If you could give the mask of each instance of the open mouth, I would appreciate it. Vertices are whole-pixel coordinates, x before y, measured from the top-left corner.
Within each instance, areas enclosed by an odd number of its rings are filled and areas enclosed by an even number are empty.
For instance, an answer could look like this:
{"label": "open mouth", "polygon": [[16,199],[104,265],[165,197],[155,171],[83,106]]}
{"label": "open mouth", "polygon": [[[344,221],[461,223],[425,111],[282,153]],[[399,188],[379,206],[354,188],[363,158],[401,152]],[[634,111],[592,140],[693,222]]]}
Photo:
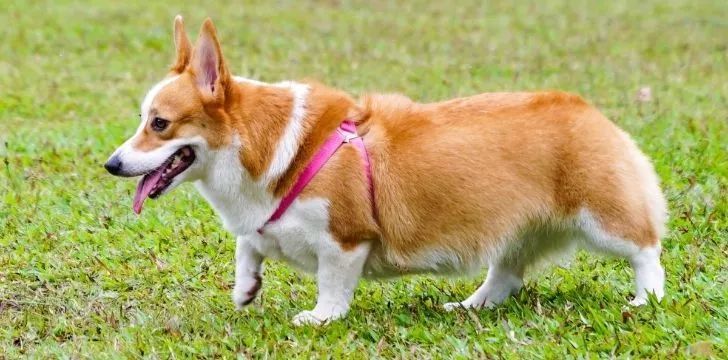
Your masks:
{"label": "open mouth", "polygon": [[143,204],[147,197],[154,199],[163,193],[172,183],[175,177],[182,173],[193,164],[195,157],[194,152],[190,146],[184,146],[171,155],[168,159],[157,168],[143,176],[138,185],[133,202],[133,206],[135,213],[140,214],[142,210]]}

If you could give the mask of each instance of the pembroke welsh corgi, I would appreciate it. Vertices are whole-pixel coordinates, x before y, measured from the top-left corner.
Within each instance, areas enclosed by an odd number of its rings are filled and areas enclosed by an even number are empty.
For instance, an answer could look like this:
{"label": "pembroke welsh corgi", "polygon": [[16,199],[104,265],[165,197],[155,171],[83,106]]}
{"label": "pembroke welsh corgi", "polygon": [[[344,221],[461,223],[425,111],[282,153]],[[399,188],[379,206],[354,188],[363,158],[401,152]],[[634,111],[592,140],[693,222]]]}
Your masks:
{"label": "pembroke welsh corgi", "polygon": [[128,177],[141,176],[132,208],[139,214],[146,198],[155,198],[190,180],[216,211],[225,227],[236,237],[234,302],[239,308],[250,303],[260,290],[263,258],[281,259],[318,277],[318,300],[313,310],[301,312],[292,319],[295,324],[320,324],[346,315],[360,276],[378,278],[417,273],[465,274],[489,266],[485,282],[466,300],[445,304],[445,309],[493,307],[521,288],[525,272],[541,261],[580,247],[628,259],[635,272],[636,292],[632,305],[645,304],[651,292],[658,300],[663,296],[664,272],[660,263],[660,240],[665,231],[666,205],[654,168],[630,137],[579,96],[558,92],[489,93],[435,103],[417,103],[402,95],[368,94],[357,101],[344,92],[318,84],[287,81],[270,84],[231,75],[227,66],[211,19],[205,20],[195,46],[189,42],[180,15],[174,19],[175,61],[165,79],[153,86],[141,103],[141,122],[135,134],[116,150],[104,166],[111,174]]}

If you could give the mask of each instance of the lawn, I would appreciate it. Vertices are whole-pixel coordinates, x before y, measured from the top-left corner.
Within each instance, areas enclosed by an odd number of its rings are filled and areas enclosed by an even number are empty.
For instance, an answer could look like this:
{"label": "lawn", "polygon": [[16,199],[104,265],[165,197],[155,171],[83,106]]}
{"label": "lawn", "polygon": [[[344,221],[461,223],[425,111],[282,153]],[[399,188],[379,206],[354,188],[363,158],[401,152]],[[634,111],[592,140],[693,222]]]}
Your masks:
{"label": "lawn", "polygon": [[[728,46],[728,1],[657,0],[597,2],[535,1],[483,6],[481,1],[435,2],[293,1],[224,5],[219,2],[187,1],[166,5],[152,1],[11,1],[0,1],[0,242],[0,357],[155,358],[206,356],[226,357],[317,358],[577,358],[618,357],[677,358],[710,355],[728,358]],[[625,307],[634,285],[628,263],[581,253],[567,265],[551,267],[529,280],[523,292],[491,311],[446,313],[440,305],[469,296],[482,278],[411,277],[385,282],[363,281],[347,318],[324,327],[292,327],[290,318],[315,304],[314,279],[278,262],[268,262],[261,296],[249,310],[236,311],[230,297],[233,273],[234,240],[222,227],[208,204],[187,184],[148,206],[142,216],[135,216],[130,208],[135,183],[108,176],[101,165],[113,150],[137,128],[140,101],[148,88],[163,76],[172,59],[171,21],[181,12],[193,37],[206,15],[214,18],[230,68],[237,74],[266,81],[313,78],[357,95],[368,91],[401,92],[417,100],[428,101],[491,91],[530,90],[557,88],[581,94],[632,135],[654,162],[670,204],[669,234],[663,242],[667,284],[666,299],[637,309]]]}

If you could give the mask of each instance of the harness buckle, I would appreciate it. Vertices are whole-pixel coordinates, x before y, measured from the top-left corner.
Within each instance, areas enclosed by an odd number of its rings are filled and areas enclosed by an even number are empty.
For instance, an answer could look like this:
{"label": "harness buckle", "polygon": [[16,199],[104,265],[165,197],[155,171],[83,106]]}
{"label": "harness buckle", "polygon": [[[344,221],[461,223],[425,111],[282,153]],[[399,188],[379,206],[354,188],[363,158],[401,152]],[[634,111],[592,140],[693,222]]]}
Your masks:
{"label": "harness buckle", "polygon": [[354,133],[345,132],[340,129],[337,129],[337,130],[344,138],[343,142],[345,143],[349,143],[352,142],[350,141],[359,137],[359,135]]}

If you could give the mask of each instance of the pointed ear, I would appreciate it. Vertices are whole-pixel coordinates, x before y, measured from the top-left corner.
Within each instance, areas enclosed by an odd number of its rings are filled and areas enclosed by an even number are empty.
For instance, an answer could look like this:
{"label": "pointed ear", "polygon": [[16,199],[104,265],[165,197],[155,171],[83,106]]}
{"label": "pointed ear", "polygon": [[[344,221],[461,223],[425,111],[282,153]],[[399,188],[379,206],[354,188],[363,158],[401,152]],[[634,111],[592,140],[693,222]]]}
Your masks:
{"label": "pointed ear", "polygon": [[222,95],[224,95],[224,88],[229,82],[229,74],[225,64],[223,56],[213,23],[211,19],[207,18],[203,23],[195,48],[190,69],[192,70],[198,86],[204,95],[220,100]]}
{"label": "pointed ear", "polygon": [[176,59],[174,64],[172,65],[171,70],[177,73],[182,73],[189,63],[192,55],[192,45],[184,29],[183,19],[181,15],[177,15],[174,20],[174,39],[176,51]]}

